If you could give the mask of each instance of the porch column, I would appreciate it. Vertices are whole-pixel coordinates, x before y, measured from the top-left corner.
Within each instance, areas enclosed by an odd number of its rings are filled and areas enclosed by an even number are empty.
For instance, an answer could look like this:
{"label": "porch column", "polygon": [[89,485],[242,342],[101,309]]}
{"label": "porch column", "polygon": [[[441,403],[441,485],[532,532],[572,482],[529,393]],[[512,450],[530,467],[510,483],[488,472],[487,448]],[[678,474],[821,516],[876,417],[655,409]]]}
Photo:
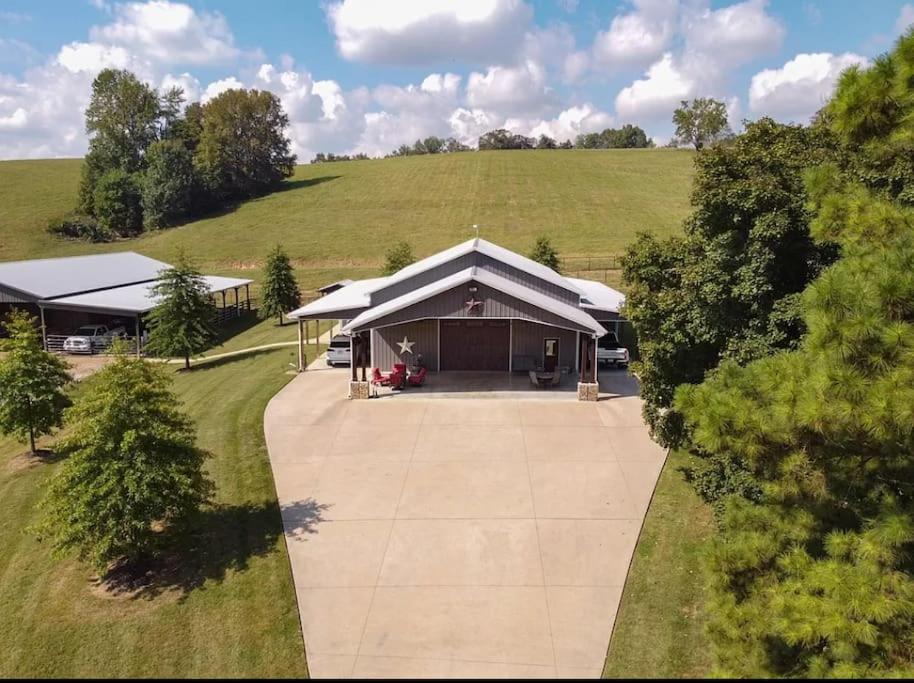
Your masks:
{"label": "porch column", "polygon": [[42,339],[43,344],[43,348],[46,352],[48,350],[47,337],[46,325],[45,320],[45,312],[43,307],[39,306],[41,323]]}
{"label": "porch column", "polygon": [[351,380],[354,383],[358,381],[357,373],[356,360],[355,335],[351,335],[350,338]]}
{"label": "porch column", "polygon": [[141,351],[140,324],[140,316],[138,313],[135,318],[135,337],[136,357],[139,358],[141,357]]}
{"label": "porch column", "polygon": [[304,370],[304,362],[305,358],[304,351],[303,328],[303,321],[300,317],[298,320],[298,371],[301,372]]}
{"label": "porch column", "polygon": [[589,354],[590,368],[591,372],[589,381],[596,383],[598,382],[597,371],[597,340],[593,337],[589,337]]}

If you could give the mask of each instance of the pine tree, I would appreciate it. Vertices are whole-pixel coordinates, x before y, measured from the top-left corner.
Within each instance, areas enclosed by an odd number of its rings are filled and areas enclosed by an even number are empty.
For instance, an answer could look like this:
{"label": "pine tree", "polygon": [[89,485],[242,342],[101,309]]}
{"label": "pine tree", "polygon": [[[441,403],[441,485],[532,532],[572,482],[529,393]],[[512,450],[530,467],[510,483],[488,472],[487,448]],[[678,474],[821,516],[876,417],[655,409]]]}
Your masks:
{"label": "pine tree", "polygon": [[190,368],[190,357],[205,350],[216,337],[215,320],[215,308],[205,281],[199,271],[181,254],[175,266],[162,272],[153,288],[153,294],[160,300],[149,316],[150,335],[146,348],[152,353],[165,356],[183,356],[186,370]]}
{"label": "pine tree", "polygon": [[548,267],[558,272],[560,267],[558,251],[552,245],[548,237],[544,236],[540,236],[536,241],[533,249],[530,255],[531,259]]}
{"label": "pine tree", "polygon": [[72,380],[65,362],[58,357],[44,350],[36,326],[36,320],[23,311],[14,310],[7,318],[4,325],[10,336],[6,355],[0,359],[0,432],[13,435],[20,440],[28,440],[32,454],[36,454],[36,438],[45,435],[62,426],[62,411],[70,404],[64,388]]}
{"label": "pine tree", "polygon": [[261,301],[260,312],[263,317],[277,316],[281,327],[284,323],[284,314],[300,306],[301,302],[301,295],[295,279],[292,267],[288,257],[281,245],[276,245],[267,258],[264,271],[264,280],[261,295]]}
{"label": "pine tree", "polygon": [[76,551],[79,557],[101,570],[116,560],[134,564],[155,555],[166,532],[181,528],[211,495],[212,485],[204,473],[204,452],[196,447],[193,423],[180,411],[178,398],[171,392],[165,370],[160,366],[121,353],[95,376],[92,391],[84,392],[65,416],[74,429],[61,445],[69,456],[53,479],[42,505],[43,517],[35,532],[50,539],[57,552]]}

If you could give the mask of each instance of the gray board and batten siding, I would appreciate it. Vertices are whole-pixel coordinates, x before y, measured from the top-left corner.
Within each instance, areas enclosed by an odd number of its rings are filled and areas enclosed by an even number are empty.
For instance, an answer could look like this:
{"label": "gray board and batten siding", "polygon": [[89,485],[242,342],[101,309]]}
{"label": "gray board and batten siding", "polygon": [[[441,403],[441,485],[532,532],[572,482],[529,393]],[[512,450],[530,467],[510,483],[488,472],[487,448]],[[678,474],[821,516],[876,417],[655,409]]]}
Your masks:
{"label": "gray board and batten siding", "polygon": [[462,271],[473,266],[525,286],[534,291],[541,293],[568,304],[578,307],[580,300],[580,295],[571,290],[543,280],[532,274],[528,273],[478,252],[472,252],[377,290],[371,294],[371,305],[376,306]]}
{"label": "gray board and batten siding", "polygon": [[[559,327],[590,333],[590,331],[576,323],[485,285],[473,281],[458,286],[367,323],[365,329],[382,327],[405,322],[430,318],[512,318],[529,320]],[[477,308],[469,314],[465,303],[471,294],[483,304]],[[478,290],[473,294],[469,290],[469,286],[475,286]]]}

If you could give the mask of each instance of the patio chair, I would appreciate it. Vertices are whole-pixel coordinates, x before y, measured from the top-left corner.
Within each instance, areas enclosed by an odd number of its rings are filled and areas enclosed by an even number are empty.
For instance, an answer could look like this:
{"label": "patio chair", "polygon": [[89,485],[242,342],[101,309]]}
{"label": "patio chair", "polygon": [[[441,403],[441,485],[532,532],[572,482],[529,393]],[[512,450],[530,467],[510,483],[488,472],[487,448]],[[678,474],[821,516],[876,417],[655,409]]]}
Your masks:
{"label": "patio chair", "polygon": [[410,374],[407,379],[410,386],[422,386],[425,380],[427,373],[427,368],[421,367],[417,373]]}
{"label": "patio chair", "polygon": [[378,367],[374,367],[372,371],[372,375],[371,384],[375,386],[390,386],[391,382],[391,374],[383,374]]}
{"label": "patio chair", "polygon": [[394,370],[389,375],[389,386],[393,389],[401,389],[405,387],[407,378],[406,365],[397,363],[394,367]]}

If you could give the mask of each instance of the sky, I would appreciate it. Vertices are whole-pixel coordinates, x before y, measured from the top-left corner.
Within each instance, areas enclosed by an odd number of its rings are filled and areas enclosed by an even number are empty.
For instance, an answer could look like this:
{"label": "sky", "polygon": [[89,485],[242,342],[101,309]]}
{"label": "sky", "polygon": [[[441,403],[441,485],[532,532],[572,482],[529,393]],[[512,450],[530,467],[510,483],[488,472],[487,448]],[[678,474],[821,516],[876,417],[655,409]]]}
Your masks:
{"label": "sky", "polygon": [[205,101],[232,87],[264,88],[278,95],[290,120],[288,135],[300,162],[307,162],[318,152],[383,154],[428,135],[451,136],[474,146],[479,135],[500,126],[525,135],[547,134],[559,141],[627,123],[641,126],[661,145],[672,136],[671,114],[680,100],[709,95],[726,102],[732,129],[766,114],[782,121],[805,122],[828,100],[840,71],[854,64],[865,65],[887,49],[914,20],[914,3],[874,0],[863,5],[857,0],[329,0],[210,0],[118,2],[114,0],[0,0],[0,159],[83,156],[87,146],[83,117],[93,77],[104,67],[127,68],[155,88],[182,87],[189,101]]}

